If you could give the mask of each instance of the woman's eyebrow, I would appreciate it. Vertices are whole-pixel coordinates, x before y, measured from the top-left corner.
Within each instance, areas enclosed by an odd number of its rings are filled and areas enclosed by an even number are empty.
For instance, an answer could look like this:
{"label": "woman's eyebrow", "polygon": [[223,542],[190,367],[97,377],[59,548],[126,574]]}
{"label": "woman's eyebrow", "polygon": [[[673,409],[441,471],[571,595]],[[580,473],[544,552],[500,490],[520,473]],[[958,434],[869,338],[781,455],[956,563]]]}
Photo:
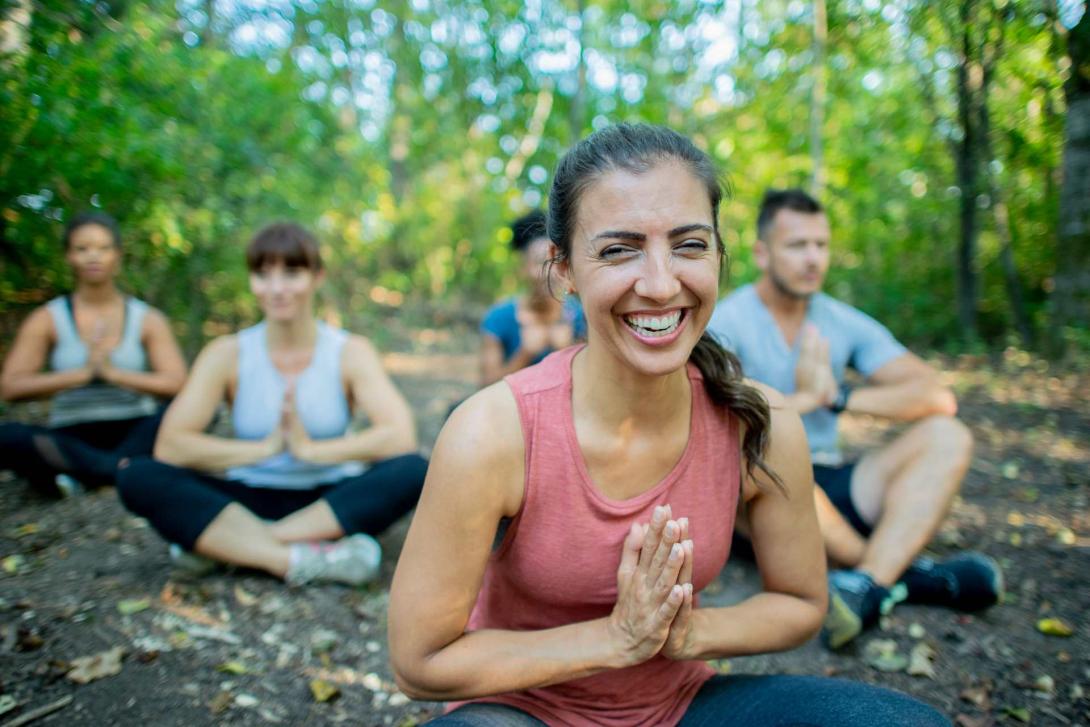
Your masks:
{"label": "woman's eyebrow", "polygon": [[704,231],[710,233],[714,231],[712,226],[702,223],[695,223],[677,227],[671,230],[668,234],[670,238],[696,231]]}
{"label": "woman's eyebrow", "polygon": [[613,230],[608,230],[597,234],[592,238],[593,240],[604,239],[621,239],[635,241],[644,241],[648,238],[645,234],[631,231]]}

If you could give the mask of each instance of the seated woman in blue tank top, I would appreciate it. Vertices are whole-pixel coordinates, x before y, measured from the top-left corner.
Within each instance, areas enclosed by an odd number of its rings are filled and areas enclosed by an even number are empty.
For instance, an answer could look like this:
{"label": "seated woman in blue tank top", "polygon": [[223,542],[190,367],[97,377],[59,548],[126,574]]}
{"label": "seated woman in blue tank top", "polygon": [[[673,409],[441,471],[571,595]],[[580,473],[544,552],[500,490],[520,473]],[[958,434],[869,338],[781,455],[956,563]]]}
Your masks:
{"label": "seated woman in blue tank top", "polygon": [[[384,371],[378,354],[369,341],[316,320],[313,297],[325,277],[316,239],[294,223],[276,223],[259,231],[246,250],[251,288],[265,317],[261,324],[210,342],[195,361],[190,379],[166,413],[155,446],[155,459],[138,458],[120,468],[118,491],[127,508],[144,517],[173,545],[176,558],[192,566],[208,559],[265,570],[296,585],[317,580],[359,584],[377,576],[382,551],[373,537],[415,506],[428,463],[418,455],[413,417],[408,405]],[[230,404],[235,438],[205,433],[221,403]],[[353,411],[365,413],[370,425],[358,432],[350,429]]]}
{"label": "seated woman in blue tank top", "polygon": [[579,300],[571,296],[559,300],[550,289],[546,269],[550,247],[545,228],[545,216],[541,210],[535,210],[511,223],[512,248],[519,254],[523,279],[528,288],[525,293],[498,302],[489,309],[481,325],[482,340],[479,357],[482,386],[487,386],[514,372],[541,361],[549,353],[586,339],[586,323]]}
{"label": "seated woman in blue tank top", "polygon": [[52,397],[47,428],[12,422],[0,425],[0,469],[10,468],[26,479],[33,489],[50,494],[70,494],[85,486],[113,484],[118,463],[125,457],[150,454],[159,420],[160,399],[172,397],[182,386],[186,373],[185,362],[164,315],[145,303],[121,292],[116,284],[122,257],[118,223],[106,213],[90,212],[75,216],[64,231],[65,256],[75,276],[75,290],[34,310],[21,327],[0,372],[0,396],[9,401]]}

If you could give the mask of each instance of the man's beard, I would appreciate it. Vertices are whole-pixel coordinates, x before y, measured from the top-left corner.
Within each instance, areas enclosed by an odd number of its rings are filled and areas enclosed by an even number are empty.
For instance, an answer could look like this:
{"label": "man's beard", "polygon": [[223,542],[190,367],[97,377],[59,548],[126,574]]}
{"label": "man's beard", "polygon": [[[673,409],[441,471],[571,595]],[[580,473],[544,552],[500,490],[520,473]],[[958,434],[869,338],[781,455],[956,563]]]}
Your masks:
{"label": "man's beard", "polygon": [[784,296],[798,300],[807,301],[812,297],[813,293],[801,293],[792,289],[788,284],[777,272],[773,266],[770,266],[768,270],[769,274],[769,278],[775,288]]}

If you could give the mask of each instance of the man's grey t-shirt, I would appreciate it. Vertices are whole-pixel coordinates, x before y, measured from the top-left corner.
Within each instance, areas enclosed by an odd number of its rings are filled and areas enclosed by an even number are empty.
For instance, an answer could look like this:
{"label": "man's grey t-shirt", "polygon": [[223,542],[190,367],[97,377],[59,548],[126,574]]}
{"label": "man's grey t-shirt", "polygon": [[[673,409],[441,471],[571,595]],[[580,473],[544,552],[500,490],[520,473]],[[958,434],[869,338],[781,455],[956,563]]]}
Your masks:
{"label": "man's grey t-shirt", "polygon": [[[751,283],[738,289],[718,303],[707,329],[726,347],[740,357],[745,375],[786,393],[795,392],[795,370],[799,354],[800,334],[792,347],[788,346],[770,311],[765,306]],[[866,378],[892,360],[904,354],[906,350],[882,324],[858,310],[822,293],[817,293],[810,300],[806,320],[816,325],[821,335],[829,342],[830,361],[837,383],[843,385],[846,368],[851,367]],[[827,409],[821,408],[802,416],[814,463],[836,465],[843,461],[838,444],[837,415]]]}

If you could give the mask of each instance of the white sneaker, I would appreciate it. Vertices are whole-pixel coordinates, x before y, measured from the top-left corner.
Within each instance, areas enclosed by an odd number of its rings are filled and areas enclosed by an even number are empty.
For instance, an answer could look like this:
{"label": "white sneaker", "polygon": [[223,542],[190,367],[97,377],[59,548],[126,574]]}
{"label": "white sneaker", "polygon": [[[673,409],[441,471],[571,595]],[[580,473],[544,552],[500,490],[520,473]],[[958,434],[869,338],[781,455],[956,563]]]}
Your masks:
{"label": "white sneaker", "polygon": [[312,582],[335,582],[350,585],[360,585],[371,581],[378,575],[382,556],[380,544],[369,535],[359,533],[331,542],[324,541],[292,544],[289,568],[284,580],[292,585],[301,585]]}
{"label": "white sneaker", "polygon": [[218,569],[221,565],[218,561],[183,549],[178,544],[169,544],[169,555],[175,569],[181,571],[190,576],[198,577],[206,575]]}

